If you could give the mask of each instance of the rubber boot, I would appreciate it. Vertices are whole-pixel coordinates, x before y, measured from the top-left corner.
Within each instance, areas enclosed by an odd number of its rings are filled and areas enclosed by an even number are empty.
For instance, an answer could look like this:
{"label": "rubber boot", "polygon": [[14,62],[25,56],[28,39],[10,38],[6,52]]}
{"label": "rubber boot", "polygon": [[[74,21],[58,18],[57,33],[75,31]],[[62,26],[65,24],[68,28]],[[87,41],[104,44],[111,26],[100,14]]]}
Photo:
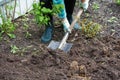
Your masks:
{"label": "rubber boot", "polygon": [[51,41],[53,34],[53,27],[54,29],[53,24],[52,25],[51,23],[47,25],[45,30],[41,38],[41,42],[43,43],[47,43]]}
{"label": "rubber boot", "polygon": [[[53,27],[54,29],[53,24],[53,19],[51,14],[43,14],[49,16],[50,18],[49,24],[45,26],[47,27],[46,28],[40,40],[41,40],[42,43],[47,43],[51,41],[53,33]],[[52,9],[52,0],[39,0],[40,2],[44,2],[44,6],[43,4],[42,7],[46,7],[47,8]]]}

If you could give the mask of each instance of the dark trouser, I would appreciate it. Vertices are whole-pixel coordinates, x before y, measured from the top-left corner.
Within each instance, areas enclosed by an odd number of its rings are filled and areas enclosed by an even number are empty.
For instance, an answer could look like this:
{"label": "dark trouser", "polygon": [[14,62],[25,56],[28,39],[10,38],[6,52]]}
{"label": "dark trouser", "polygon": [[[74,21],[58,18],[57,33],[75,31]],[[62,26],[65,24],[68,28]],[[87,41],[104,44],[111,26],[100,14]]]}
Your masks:
{"label": "dark trouser", "polygon": [[[72,15],[74,8],[76,0],[63,0],[65,1],[65,5],[67,16],[67,17]],[[52,0],[40,0],[40,2],[44,2],[46,4],[43,5],[44,7],[52,9]],[[52,15],[47,14],[50,16],[51,22],[52,20]]]}

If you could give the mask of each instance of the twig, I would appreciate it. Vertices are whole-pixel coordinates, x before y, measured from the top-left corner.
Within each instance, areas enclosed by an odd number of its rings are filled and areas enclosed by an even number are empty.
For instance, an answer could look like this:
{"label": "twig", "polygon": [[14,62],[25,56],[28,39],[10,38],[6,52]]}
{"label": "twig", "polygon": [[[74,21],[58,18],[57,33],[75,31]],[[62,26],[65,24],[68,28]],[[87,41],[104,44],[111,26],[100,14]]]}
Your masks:
{"label": "twig", "polygon": [[17,1],[15,0],[15,3],[13,12],[12,21],[15,17],[15,12]]}

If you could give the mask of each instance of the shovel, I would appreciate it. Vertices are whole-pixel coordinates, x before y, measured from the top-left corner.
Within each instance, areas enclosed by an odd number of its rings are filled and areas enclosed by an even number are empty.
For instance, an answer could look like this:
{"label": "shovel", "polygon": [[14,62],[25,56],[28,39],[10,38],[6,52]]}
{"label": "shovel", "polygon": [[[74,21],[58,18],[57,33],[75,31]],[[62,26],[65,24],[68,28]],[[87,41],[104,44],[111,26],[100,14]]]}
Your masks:
{"label": "shovel", "polygon": [[[58,49],[62,50],[67,53],[71,48],[73,44],[74,43],[68,43],[66,42],[70,33],[68,32],[66,32],[62,40],[61,41],[61,42],[56,41],[52,40],[48,46],[48,48],[54,50]],[[77,14],[77,15],[75,19],[70,26],[71,32],[75,24],[79,18],[83,11],[83,9],[82,10],[81,8]]]}

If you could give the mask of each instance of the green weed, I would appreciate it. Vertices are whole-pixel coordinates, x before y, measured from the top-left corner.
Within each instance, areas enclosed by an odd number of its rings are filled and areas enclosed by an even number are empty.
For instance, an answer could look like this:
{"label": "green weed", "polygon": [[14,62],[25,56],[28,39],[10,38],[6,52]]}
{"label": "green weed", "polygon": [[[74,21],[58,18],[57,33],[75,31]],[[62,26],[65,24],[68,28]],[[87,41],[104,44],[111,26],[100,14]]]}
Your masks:
{"label": "green weed", "polygon": [[113,16],[108,20],[108,22],[113,23],[113,22],[117,22],[118,18],[117,18]]}
{"label": "green weed", "polygon": [[92,6],[92,7],[94,10],[98,10],[100,8],[99,4],[98,4],[94,2]]}
{"label": "green weed", "polygon": [[11,52],[10,50],[11,53],[16,54],[19,50],[19,49],[16,45],[12,45],[10,46],[11,48]]}
{"label": "green weed", "polygon": [[28,22],[29,18],[28,20],[27,15],[24,15],[22,20],[21,18],[22,23],[23,21],[23,28],[25,32],[25,37],[27,38],[31,37],[31,35],[28,30],[29,28]]}
{"label": "green weed", "polygon": [[10,37],[11,38],[15,38],[15,36],[14,32],[16,28],[15,29],[15,25],[12,21],[12,18],[14,18],[14,15],[11,14],[11,10],[15,9],[14,8],[14,6],[12,6],[6,5],[5,8],[6,13],[5,17],[2,13],[1,8],[0,11],[0,18],[2,19],[2,23],[0,23],[0,38],[4,37],[3,36],[3,34],[4,34]]}
{"label": "green weed", "polygon": [[89,21],[85,19],[81,22],[82,28],[83,35],[84,33],[86,37],[90,38],[94,37],[99,33],[101,29],[101,25],[97,23],[90,21]]}
{"label": "green weed", "polygon": [[5,34],[9,36],[11,38],[15,38],[15,34],[12,33],[16,30],[14,29],[16,29],[13,22],[9,19],[5,20],[1,17],[2,19],[2,24],[0,24],[0,36],[1,38],[3,34]]}
{"label": "green weed", "polygon": [[32,46],[22,47],[18,47],[15,45],[11,45],[10,48],[11,48],[10,52],[13,54],[22,56],[29,51],[30,48],[32,48]]}

